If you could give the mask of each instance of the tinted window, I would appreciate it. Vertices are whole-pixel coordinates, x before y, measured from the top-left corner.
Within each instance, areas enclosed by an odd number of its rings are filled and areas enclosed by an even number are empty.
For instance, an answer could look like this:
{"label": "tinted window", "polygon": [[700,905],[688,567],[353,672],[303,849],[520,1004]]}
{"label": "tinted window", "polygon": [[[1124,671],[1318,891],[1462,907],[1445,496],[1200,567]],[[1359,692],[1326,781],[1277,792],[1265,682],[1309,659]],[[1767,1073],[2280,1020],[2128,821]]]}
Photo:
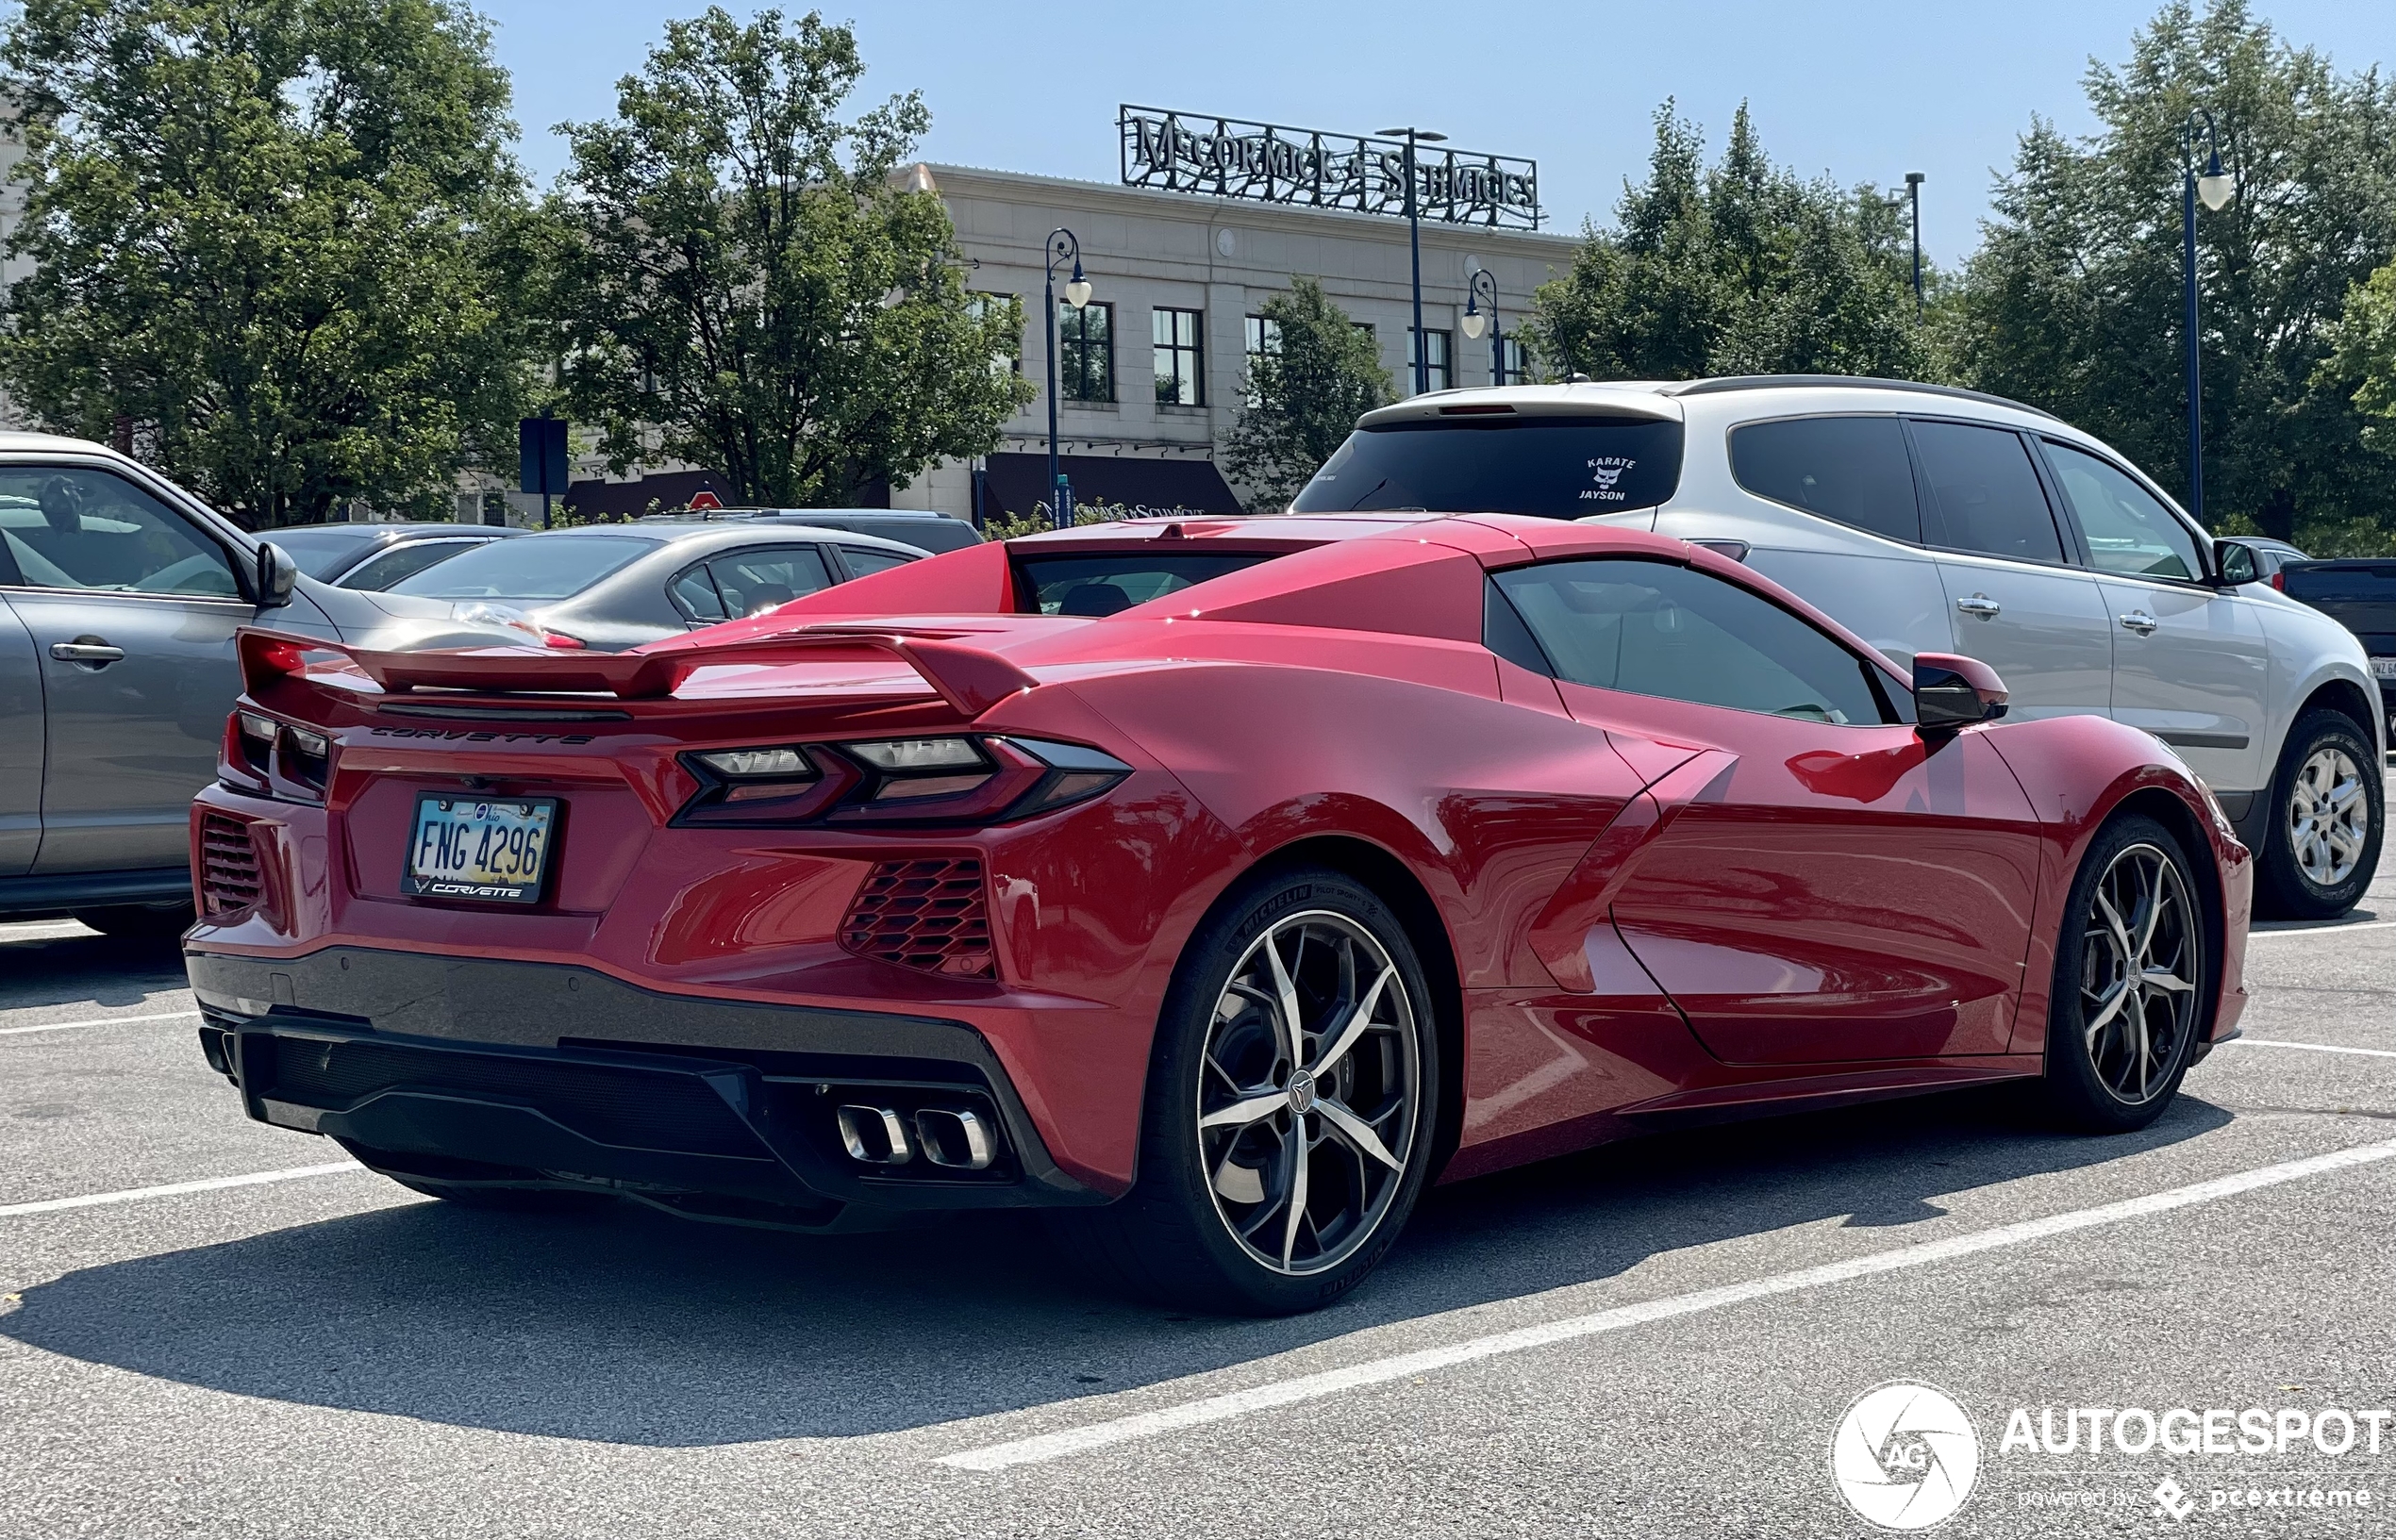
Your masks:
{"label": "tinted window", "polygon": [[1825,417],[1744,424],[1730,435],[1730,457],[1735,478],[1748,491],[1888,538],[1918,543],[1922,536],[1916,488],[1901,423],[1891,417]]}
{"label": "tinted window", "polygon": [[113,473],[89,470],[22,466],[0,468],[0,536],[27,587],[130,591],[222,598],[237,598],[240,592],[225,551],[146,491]]}
{"label": "tinted window", "polygon": [[2120,469],[2084,451],[2048,439],[2049,459],[2088,543],[2091,566],[2105,572],[2189,580],[2201,577],[2204,568],[2195,538],[2164,505]]}
{"label": "tinted window", "polygon": [[1046,556],[1031,555],[1017,559],[1018,593],[1023,596],[1025,612],[1087,616],[1108,615],[1270,559],[1273,553],[1159,553],[1146,548],[1117,553]]}
{"label": "tinted window", "polygon": [[2022,560],[2054,563],[2064,560],[2061,540],[2025,443],[2011,430],[1946,422],[1916,422],[1911,428],[1936,507],[1939,543],[1949,547]]}
{"label": "tinted window", "polygon": [[735,553],[709,559],[707,566],[727,613],[734,617],[755,615],[830,586],[832,581],[820,551],[810,544]]}
{"label": "tinted window", "polygon": [[1561,678],[1588,686],[1737,709],[1841,723],[1878,723],[1891,719],[1862,658],[1805,621],[1746,589],[1688,568],[1639,559],[1594,558],[1544,564],[1498,573],[1495,579]]}
{"label": "tinted window", "polygon": [[391,586],[391,592],[450,599],[518,599],[546,602],[570,598],[658,547],[654,541],[623,536],[567,534],[491,541]]}
{"label": "tinted window", "polygon": [[720,621],[730,618],[705,563],[693,566],[676,576],[669,586],[669,595],[689,619],[707,622]]}
{"label": "tinted window", "polygon": [[845,544],[840,548],[852,576],[859,577],[885,571],[907,563],[915,558],[886,551]]}
{"label": "tinted window", "polygon": [[1291,506],[1299,512],[1410,509],[1454,512],[1494,512],[1572,519],[1649,506],[1667,501],[1677,486],[1684,433],[1679,423],[1643,420],[1522,416],[1458,418],[1400,422],[1354,433],[1299,494]]}
{"label": "tinted window", "polygon": [[273,531],[267,538],[286,551],[306,573],[321,580],[330,580],[373,547],[379,535],[374,525],[343,526],[332,525]]}
{"label": "tinted window", "polygon": [[375,591],[387,590],[394,584],[487,542],[459,539],[427,539],[400,544],[360,564],[341,580],[341,588]]}

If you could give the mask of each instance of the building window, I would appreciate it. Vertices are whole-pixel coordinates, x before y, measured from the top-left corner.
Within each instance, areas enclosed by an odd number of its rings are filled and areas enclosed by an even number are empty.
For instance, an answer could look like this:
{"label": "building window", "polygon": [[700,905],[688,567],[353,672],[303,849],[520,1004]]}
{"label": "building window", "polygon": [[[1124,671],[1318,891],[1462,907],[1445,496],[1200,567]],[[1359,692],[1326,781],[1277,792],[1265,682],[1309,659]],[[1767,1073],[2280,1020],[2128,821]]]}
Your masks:
{"label": "building window", "polygon": [[976,323],[985,323],[999,318],[1011,318],[1014,333],[1012,343],[995,350],[991,356],[991,370],[994,374],[1020,374],[1022,371],[1022,317],[1021,301],[1017,295],[992,292],[968,291],[966,311]]}
{"label": "building window", "polygon": [[1058,364],[1059,394],[1063,400],[1111,403],[1116,399],[1113,368],[1112,305],[1095,301],[1077,309],[1060,300],[1058,306]]}
{"label": "building window", "polygon": [[1247,373],[1243,385],[1245,404],[1252,408],[1259,404],[1253,381],[1258,360],[1269,355],[1278,356],[1280,348],[1280,329],[1277,322],[1263,316],[1252,315],[1245,318],[1245,354]]}
{"label": "building window", "polygon": [[[1447,389],[1452,384],[1450,362],[1451,334],[1445,330],[1428,330],[1420,334],[1427,345],[1424,356],[1426,390]],[[1410,388],[1414,382],[1416,363],[1415,344],[1417,334],[1409,327],[1406,367],[1406,383]]]}
{"label": "building window", "polygon": [[1157,307],[1152,311],[1156,401],[1160,405],[1197,406],[1204,406],[1202,339],[1203,311],[1198,310]]}
{"label": "building window", "polygon": [[1499,340],[1498,374],[1500,384],[1511,385],[1530,383],[1531,379],[1527,352],[1523,344],[1513,337],[1506,337]]}

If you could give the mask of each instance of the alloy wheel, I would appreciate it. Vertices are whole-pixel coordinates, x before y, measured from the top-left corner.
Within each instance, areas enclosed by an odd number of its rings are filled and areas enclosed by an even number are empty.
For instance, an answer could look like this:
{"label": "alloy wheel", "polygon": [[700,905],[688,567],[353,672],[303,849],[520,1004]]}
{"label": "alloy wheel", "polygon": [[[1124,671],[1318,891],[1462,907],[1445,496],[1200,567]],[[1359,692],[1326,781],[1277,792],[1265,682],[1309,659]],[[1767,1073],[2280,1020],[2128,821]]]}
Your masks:
{"label": "alloy wheel", "polygon": [[2202,959],[2199,915],[2176,862],[2155,844],[2137,843],[2117,853],[2093,889],[2082,946],[2081,1016],[2087,1052],[2097,1079],[2110,1095],[2125,1104],[2141,1105],[2164,1092],[2195,1028]]}
{"label": "alloy wheel", "polygon": [[1334,1267],[1371,1239],[1399,1191],[1420,1134],[1421,1064],[1418,1006],[1386,948],[1347,916],[1321,910],[1291,915],[1273,924],[1242,952],[1215,1005],[1203,1052],[1197,1112],[1199,1152],[1215,1208],[1228,1231],[1256,1262],[1284,1275],[1305,1275]]}
{"label": "alloy wheel", "polygon": [[2361,857],[2369,835],[2370,804],[2362,775],[2352,756],[2334,744],[2321,747],[2308,757],[2295,777],[2287,815],[2289,848],[2299,869],[2316,887],[2336,888],[2353,874]]}

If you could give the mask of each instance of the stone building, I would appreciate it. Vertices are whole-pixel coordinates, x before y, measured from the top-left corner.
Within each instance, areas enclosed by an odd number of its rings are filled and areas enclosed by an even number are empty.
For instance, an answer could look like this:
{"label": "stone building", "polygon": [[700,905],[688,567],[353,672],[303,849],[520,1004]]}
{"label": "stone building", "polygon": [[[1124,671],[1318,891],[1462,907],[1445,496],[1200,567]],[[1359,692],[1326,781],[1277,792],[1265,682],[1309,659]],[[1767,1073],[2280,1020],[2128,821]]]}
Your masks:
{"label": "stone building", "polygon": [[[1377,339],[1384,365],[1402,394],[1413,391],[1408,224],[1389,215],[927,163],[908,170],[912,184],[941,194],[972,268],[969,289],[1023,300],[1026,323],[1021,368],[1040,392],[1006,427],[1006,442],[981,465],[983,514],[1023,516],[1045,491],[1047,334],[1040,322],[1046,240],[1060,226],[1076,235],[1092,298],[1080,313],[1060,306],[1058,439],[1077,500],[1223,512],[1241,489],[1225,486],[1212,456],[1237,416],[1249,354],[1266,344],[1256,312],[1296,274],[1317,278],[1333,302]],[[1489,384],[1502,366],[1509,381],[1523,378],[1523,357],[1511,334],[1537,286],[1567,269],[1577,243],[1571,236],[1423,220],[1420,240],[1430,388]],[[892,504],[972,516],[976,466],[950,461],[890,494]],[[1494,283],[1506,357],[1497,358],[1490,331],[1472,339],[1462,326],[1472,273],[1485,268]]]}

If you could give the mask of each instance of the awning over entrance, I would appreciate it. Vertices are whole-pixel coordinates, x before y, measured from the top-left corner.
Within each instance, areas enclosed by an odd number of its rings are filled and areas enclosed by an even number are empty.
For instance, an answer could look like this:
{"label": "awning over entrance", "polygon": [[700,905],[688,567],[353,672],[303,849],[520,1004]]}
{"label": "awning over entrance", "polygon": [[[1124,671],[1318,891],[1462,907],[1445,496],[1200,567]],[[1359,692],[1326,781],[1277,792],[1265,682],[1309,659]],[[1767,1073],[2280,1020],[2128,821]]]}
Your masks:
{"label": "awning over entrance", "polygon": [[[1129,455],[1060,455],[1059,467],[1069,478],[1076,503],[1086,505],[1094,502],[1128,505],[1138,514],[1166,517],[1240,513],[1240,505],[1212,461],[1204,459],[1139,457]],[[1039,454],[1003,453],[989,455],[982,519],[1029,517],[1048,498],[1046,455]]]}

